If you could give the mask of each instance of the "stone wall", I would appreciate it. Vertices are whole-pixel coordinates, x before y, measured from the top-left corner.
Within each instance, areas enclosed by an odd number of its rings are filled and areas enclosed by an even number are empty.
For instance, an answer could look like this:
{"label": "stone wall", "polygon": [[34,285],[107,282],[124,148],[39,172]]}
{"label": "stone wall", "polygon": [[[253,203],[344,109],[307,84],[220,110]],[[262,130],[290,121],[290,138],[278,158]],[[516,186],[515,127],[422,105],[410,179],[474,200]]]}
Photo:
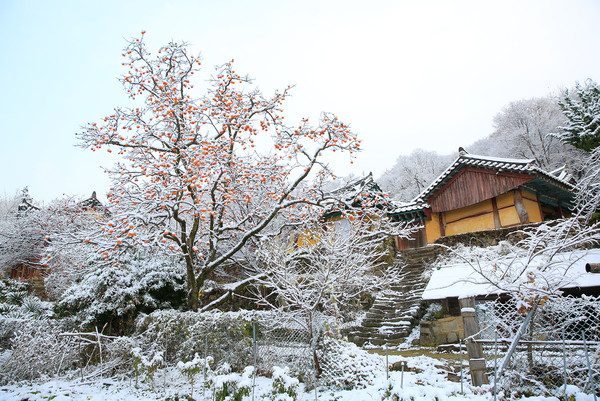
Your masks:
{"label": "stone wall", "polygon": [[420,322],[420,345],[435,345],[453,343],[457,343],[460,339],[464,339],[463,321],[461,316],[452,316],[434,320],[425,320]]}

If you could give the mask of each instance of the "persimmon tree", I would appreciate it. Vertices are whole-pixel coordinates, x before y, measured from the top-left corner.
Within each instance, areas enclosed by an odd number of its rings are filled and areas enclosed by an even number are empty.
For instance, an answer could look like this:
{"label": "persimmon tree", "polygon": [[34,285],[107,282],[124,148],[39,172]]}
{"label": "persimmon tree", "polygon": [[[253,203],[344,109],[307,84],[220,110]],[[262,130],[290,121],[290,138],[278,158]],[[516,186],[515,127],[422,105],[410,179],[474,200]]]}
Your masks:
{"label": "persimmon tree", "polygon": [[101,255],[110,260],[111,252],[130,246],[153,246],[168,254],[180,255],[185,261],[187,272],[188,308],[197,311],[199,304],[198,292],[210,273],[234,259],[259,236],[272,228],[274,222],[285,214],[285,220],[301,219],[305,208],[320,204],[319,183],[332,175],[324,160],[328,152],[345,152],[351,154],[359,149],[359,141],[349,127],[333,115],[324,113],[314,127],[304,118],[295,126],[284,124],[282,104],[289,94],[290,86],[267,97],[246,77],[235,72],[232,61],[218,67],[203,95],[196,92],[192,82],[201,65],[199,58],[189,54],[185,44],[169,43],[152,56],[147,48],[142,37],[129,42],[123,54],[127,71],[121,79],[125,90],[138,107],[119,108],[99,122],[87,124],[78,135],[81,145],[94,151],[103,149],[117,152],[124,160],[108,171],[113,184],[108,196],[113,217],[103,228],[87,238]]}

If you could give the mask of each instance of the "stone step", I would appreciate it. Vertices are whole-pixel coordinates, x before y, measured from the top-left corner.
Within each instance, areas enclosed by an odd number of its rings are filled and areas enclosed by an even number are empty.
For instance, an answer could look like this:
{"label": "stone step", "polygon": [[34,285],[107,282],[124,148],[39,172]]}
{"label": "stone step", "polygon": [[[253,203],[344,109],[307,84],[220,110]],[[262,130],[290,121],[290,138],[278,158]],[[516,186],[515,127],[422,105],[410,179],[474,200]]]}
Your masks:
{"label": "stone step", "polygon": [[367,312],[360,327],[355,327],[348,331],[348,338],[360,345],[369,342],[375,345],[380,345],[394,343],[401,343],[406,336],[411,332],[413,325],[417,322],[422,294],[426,285],[423,273],[430,267],[442,251],[440,247],[426,247],[399,252],[396,263],[404,264],[399,273],[397,280],[388,291],[381,293]]}

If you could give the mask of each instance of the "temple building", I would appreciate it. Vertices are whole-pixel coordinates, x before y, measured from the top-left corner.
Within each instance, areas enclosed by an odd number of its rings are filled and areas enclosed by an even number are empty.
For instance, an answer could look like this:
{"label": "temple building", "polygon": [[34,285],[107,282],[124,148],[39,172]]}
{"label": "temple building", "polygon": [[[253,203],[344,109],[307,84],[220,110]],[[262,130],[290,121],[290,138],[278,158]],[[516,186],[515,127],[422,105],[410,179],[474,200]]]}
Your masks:
{"label": "temple building", "polygon": [[409,239],[397,239],[398,250],[424,246],[433,243],[441,237],[478,231],[490,230],[546,221],[567,216],[573,205],[573,186],[569,181],[569,175],[562,170],[547,172],[538,167],[532,159],[512,159],[473,155],[468,153],[461,148],[458,156],[449,167],[411,202],[397,206],[390,214],[398,220],[420,222],[424,227]]}

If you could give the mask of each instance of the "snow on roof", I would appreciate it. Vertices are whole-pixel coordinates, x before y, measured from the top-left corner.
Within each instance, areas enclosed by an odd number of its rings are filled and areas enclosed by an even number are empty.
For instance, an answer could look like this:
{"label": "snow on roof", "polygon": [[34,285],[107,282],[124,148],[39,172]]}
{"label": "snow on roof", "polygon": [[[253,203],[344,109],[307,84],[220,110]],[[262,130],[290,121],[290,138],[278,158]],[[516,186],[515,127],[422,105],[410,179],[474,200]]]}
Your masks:
{"label": "snow on roof", "polygon": [[[422,296],[422,300],[433,300],[454,297],[462,298],[467,297],[491,295],[498,294],[503,292],[489,283],[468,262],[436,268],[433,272]],[[561,280],[560,288],[595,287],[600,286],[600,273],[586,273],[585,268],[586,263],[600,263],[600,248],[587,251],[577,251],[564,253],[556,255],[554,259],[553,271],[558,272]],[[480,265],[483,271],[491,271],[493,267],[491,263]],[[534,269],[536,265],[535,261],[530,264],[530,269]],[[516,259],[516,263],[523,262]]]}
{"label": "snow on roof", "polygon": [[369,173],[368,175],[347,184],[327,194],[330,198],[325,204],[325,213],[338,212],[341,206],[340,201],[347,207],[355,207],[365,205],[371,207],[375,206],[389,208],[391,202],[388,197],[381,189],[378,184],[374,181],[372,173]]}
{"label": "snow on roof", "polygon": [[428,203],[422,202],[406,202],[404,203],[396,203],[393,212],[395,214],[408,213],[422,210],[430,207]]}
{"label": "snow on roof", "polygon": [[560,183],[570,188],[572,185],[568,182],[543,170],[534,164],[535,159],[518,159],[504,158],[470,154],[461,152],[451,165],[415,198],[412,202],[424,202],[445,182],[457,171],[463,166],[470,166],[489,169],[502,170],[511,172],[526,173],[540,175],[549,180]]}

